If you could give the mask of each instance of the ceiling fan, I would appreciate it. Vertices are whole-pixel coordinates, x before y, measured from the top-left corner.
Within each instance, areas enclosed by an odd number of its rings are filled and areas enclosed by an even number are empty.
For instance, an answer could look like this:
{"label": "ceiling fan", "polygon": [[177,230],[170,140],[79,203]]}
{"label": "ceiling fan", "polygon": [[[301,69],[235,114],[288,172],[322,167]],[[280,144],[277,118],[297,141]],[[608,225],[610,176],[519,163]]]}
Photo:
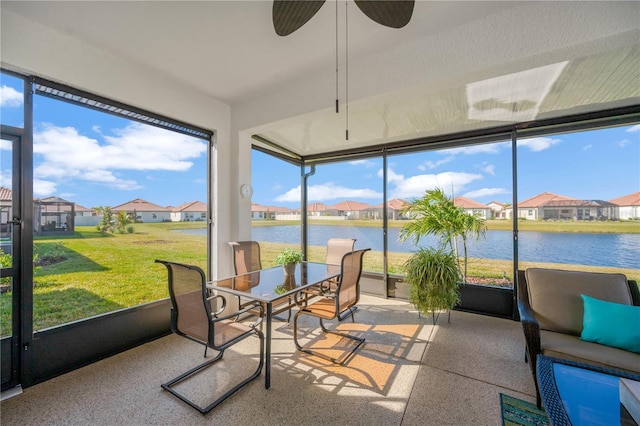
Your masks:
{"label": "ceiling fan", "polygon": [[[272,16],[275,32],[281,36],[287,36],[303,26],[307,22],[315,15],[325,2],[325,0],[273,0]],[[403,28],[410,20],[413,12],[415,0],[354,0],[359,9],[368,17],[374,21],[382,25],[393,28]]]}

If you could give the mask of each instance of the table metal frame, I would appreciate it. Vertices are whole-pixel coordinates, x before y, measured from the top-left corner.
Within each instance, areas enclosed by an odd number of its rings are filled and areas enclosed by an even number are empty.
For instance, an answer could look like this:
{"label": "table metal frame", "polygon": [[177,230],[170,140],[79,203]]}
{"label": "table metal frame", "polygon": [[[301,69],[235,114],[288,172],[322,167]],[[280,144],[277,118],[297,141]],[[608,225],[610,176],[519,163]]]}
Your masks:
{"label": "table metal frame", "polygon": [[[282,266],[274,267],[235,276],[229,278],[214,280],[206,283],[209,290],[232,294],[243,298],[261,302],[265,307],[266,330],[265,335],[265,388],[270,389],[271,367],[271,348],[273,309],[274,303],[291,298],[290,307],[296,306],[295,302],[296,294],[302,290],[339,276],[339,267],[322,263],[308,262],[303,262],[296,265],[295,282],[295,287],[286,288],[280,287],[284,292],[276,293],[275,288],[285,280]],[[233,284],[237,280],[249,280],[258,273],[261,281],[266,278],[270,281],[259,286],[238,290],[228,286],[229,282]],[[220,283],[225,285],[216,285]]]}

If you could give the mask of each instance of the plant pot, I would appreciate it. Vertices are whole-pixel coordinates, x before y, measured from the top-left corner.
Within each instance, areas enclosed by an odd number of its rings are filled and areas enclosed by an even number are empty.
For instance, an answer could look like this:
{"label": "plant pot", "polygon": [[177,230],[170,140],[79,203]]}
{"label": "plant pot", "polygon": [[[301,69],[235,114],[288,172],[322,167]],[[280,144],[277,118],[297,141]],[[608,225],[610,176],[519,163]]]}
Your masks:
{"label": "plant pot", "polygon": [[284,265],[283,266],[284,274],[292,276],[295,275],[296,263],[291,262]]}
{"label": "plant pot", "polygon": [[289,275],[285,275],[283,284],[283,288],[287,291],[291,290],[295,288],[296,288],[296,284],[295,275],[291,274]]}

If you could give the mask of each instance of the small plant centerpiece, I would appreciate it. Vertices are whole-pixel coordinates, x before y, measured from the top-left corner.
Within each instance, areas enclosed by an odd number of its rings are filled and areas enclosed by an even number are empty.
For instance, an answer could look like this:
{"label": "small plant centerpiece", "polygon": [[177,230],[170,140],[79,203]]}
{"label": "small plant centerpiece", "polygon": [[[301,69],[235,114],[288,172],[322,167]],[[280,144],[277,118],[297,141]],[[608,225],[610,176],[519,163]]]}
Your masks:
{"label": "small plant centerpiece", "polygon": [[294,275],[295,271],[295,265],[301,262],[303,258],[302,252],[290,248],[286,248],[276,256],[275,261],[277,265],[282,265],[284,270],[285,275]]}

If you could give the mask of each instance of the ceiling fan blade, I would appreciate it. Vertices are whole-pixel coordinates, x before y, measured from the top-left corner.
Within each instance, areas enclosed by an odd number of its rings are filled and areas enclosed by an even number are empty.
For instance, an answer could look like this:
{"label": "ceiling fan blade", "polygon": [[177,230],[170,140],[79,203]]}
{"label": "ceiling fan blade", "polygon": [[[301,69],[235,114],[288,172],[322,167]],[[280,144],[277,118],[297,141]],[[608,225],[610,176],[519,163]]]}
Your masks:
{"label": "ceiling fan blade", "polygon": [[301,27],[313,17],[325,2],[325,0],[273,0],[272,16],[274,28],[277,34],[281,36],[286,36],[292,33]]}
{"label": "ceiling fan blade", "polygon": [[414,0],[354,0],[359,9],[368,17],[374,21],[382,25],[394,28],[402,28],[410,21],[414,7]]}

